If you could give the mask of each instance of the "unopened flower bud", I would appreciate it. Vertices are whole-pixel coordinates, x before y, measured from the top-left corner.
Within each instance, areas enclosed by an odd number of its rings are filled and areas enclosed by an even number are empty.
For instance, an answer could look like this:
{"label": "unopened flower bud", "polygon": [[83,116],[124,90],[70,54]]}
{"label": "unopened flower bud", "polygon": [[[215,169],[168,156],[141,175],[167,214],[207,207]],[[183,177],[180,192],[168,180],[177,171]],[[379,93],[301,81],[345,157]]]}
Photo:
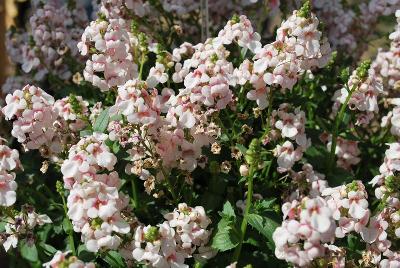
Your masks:
{"label": "unopened flower bud", "polygon": [[244,177],[249,175],[249,169],[247,165],[243,164],[242,164],[239,169],[240,175]]}

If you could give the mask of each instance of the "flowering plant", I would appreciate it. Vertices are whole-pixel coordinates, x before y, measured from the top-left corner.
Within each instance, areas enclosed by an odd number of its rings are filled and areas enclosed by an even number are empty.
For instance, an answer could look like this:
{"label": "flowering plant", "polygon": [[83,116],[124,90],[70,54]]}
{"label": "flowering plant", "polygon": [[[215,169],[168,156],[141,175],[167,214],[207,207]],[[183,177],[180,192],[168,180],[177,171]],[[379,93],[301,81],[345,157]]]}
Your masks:
{"label": "flowering plant", "polygon": [[[0,241],[11,267],[147,267],[163,268],[210,267],[400,267],[400,99],[397,92],[400,84],[400,0],[329,1],[228,0],[99,0],[86,7],[79,1],[35,1],[31,3],[29,25],[7,31],[7,51],[17,70],[2,87],[0,161]],[[373,53],[362,53],[381,31],[376,25],[395,25],[391,33],[384,32],[390,46]]]}

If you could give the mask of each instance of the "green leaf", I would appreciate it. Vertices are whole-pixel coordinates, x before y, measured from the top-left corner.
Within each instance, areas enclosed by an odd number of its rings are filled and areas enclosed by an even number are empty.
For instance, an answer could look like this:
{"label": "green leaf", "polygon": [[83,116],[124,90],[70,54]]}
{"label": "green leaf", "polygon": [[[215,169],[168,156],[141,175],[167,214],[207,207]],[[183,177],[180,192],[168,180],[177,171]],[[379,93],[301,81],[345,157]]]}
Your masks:
{"label": "green leaf", "polygon": [[38,252],[35,244],[31,245],[30,245],[25,241],[27,240],[22,240],[20,244],[20,248],[21,256],[25,259],[32,262],[37,262],[38,260]]}
{"label": "green leaf", "polygon": [[120,268],[126,267],[125,261],[119,253],[115,251],[109,251],[105,257],[104,260],[112,267],[117,268],[122,267]]}
{"label": "green leaf", "polygon": [[329,179],[329,184],[333,186],[337,186],[341,185],[345,183],[349,183],[354,179],[354,175],[350,172],[346,170],[339,167],[337,167],[333,170],[332,174]]}
{"label": "green leaf", "polygon": [[225,133],[221,135],[220,138],[221,141],[226,142],[230,141],[230,139],[227,134],[225,134]]}
{"label": "green leaf", "polygon": [[263,217],[259,215],[255,214],[248,214],[247,216],[247,220],[249,224],[264,236],[268,239],[269,242],[273,243],[272,235],[275,230],[279,225],[278,223],[273,220],[266,217]]}
{"label": "green leaf", "polygon": [[119,121],[123,119],[123,118],[122,114],[116,114],[110,117],[110,121]]}
{"label": "green leaf", "polygon": [[69,219],[65,217],[63,220],[62,226],[63,224],[63,229],[67,234],[72,231],[71,227],[71,223]]}
{"label": "green leaf", "polygon": [[233,207],[229,201],[225,201],[227,202],[224,204],[222,213],[225,217],[226,216],[230,218],[234,218],[236,217],[235,212]]}
{"label": "green leaf", "polygon": [[84,130],[80,131],[80,137],[84,137],[89,136],[93,133],[92,132],[91,130]]}
{"label": "green leaf", "polygon": [[211,247],[212,246],[215,250],[216,249],[220,251],[226,251],[236,247],[239,243],[240,239],[239,234],[236,232],[230,227],[226,227],[224,230],[218,229],[218,231],[213,238]]}
{"label": "green leaf", "polygon": [[244,155],[246,154],[247,150],[247,149],[244,145],[240,144],[236,144],[236,148]]}
{"label": "green leaf", "polygon": [[109,108],[103,110],[97,118],[93,126],[93,131],[96,132],[104,133],[107,128],[109,121],[110,117],[109,116]]}
{"label": "green leaf", "polygon": [[85,262],[89,262],[95,259],[96,256],[95,255],[93,252],[89,252],[84,244],[82,244],[78,246],[77,253],[79,259]]}
{"label": "green leaf", "polygon": [[54,255],[57,251],[57,249],[52,246],[48,244],[42,243],[40,243],[39,246],[47,256],[54,256]]}
{"label": "green leaf", "polygon": [[273,210],[274,205],[276,200],[276,198],[272,198],[268,200],[266,200],[256,201],[254,205],[254,209],[257,211],[264,211]]}
{"label": "green leaf", "polygon": [[118,141],[115,141],[112,146],[112,150],[114,154],[118,154],[118,153],[120,150],[120,145]]}

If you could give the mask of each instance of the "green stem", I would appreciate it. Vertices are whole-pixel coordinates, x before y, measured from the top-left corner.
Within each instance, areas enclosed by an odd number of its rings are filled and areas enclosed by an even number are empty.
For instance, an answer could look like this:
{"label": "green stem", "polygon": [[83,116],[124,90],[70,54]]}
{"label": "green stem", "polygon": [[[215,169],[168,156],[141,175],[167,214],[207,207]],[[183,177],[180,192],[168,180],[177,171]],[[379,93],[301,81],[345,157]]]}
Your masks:
{"label": "green stem", "polygon": [[330,154],[328,160],[327,174],[329,175],[331,174],[335,158],[335,154],[337,142],[337,138],[339,133],[339,128],[340,124],[342,121],[349,101],[351,97],[354,90],[354,86],[351,90],[348,90],[348,95],[345,101],[342,105],[340,110],[335,119],[335,123],[334,128],[332,135]]}
{"label": "green stem", "polygon": [[68,211],[64,195],[61,192],[60,195],[62,199],[65,216],[68,220],[69,228],[68,234],[69,242],[69,246],[74,256],[78,256],[76,254],[75,244],[74,246],[73,230],[73,227],[71,222],[68,218]]}
{"label": "green stem", "polygon": [[248,183],[248,188],[246,201],[246,205],[241,226],[241,235],[240,240],[238,245],[235,249],[232,259],[232,263],[238,261],[241,253],[241,251],[247,228],[247,218],[252,204],[253,190],[253,179],[255,170],[255,166],[251,165],[249,174]]}
{"label": "green stem", "polygon": [[138,192],[136,182],[136,178],[134,175],[131,180],[131,184],[132,194],[133,195],[132,198],[132,202],[135,209],[137,209],[139,205]]}
{"label": "green stem", "polygon": [[139,75],[139,80],[143,79],[142,78],[143,69],[146,57],[146,56],[144,52],[142,52],[140,64]]}

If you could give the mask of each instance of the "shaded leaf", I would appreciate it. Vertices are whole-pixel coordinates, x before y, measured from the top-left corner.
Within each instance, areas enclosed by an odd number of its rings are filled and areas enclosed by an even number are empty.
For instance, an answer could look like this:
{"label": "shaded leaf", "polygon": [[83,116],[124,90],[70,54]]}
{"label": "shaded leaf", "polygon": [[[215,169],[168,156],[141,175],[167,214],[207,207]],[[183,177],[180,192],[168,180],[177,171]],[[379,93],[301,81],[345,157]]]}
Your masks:
{"label": "shaded leaf", "polygon": [[31,245],[30,245],[25,241],[27,240],[22,240],[20,244],[20,248],[21,256],[25,259],[32,262],[37,262],[38,260],[38,252],[35,244]]}
{"label": "shaded leaf", "polygon": [[255,214],[248,214],[247,216],[247,220],[249,224],[264,236],[269,240],[269,242],[273,243],[272,235],[275,230],[279,225],[278,223],[273,220],[266,217],[263,217],[259,215]]}
{"label": "shaded leaf", "polygon": [[104,133],[107,128],[109,121],[110,117],[109,116],[109,108],[103,110],[97,118],[93,126],[93,131],[96,132]]}

